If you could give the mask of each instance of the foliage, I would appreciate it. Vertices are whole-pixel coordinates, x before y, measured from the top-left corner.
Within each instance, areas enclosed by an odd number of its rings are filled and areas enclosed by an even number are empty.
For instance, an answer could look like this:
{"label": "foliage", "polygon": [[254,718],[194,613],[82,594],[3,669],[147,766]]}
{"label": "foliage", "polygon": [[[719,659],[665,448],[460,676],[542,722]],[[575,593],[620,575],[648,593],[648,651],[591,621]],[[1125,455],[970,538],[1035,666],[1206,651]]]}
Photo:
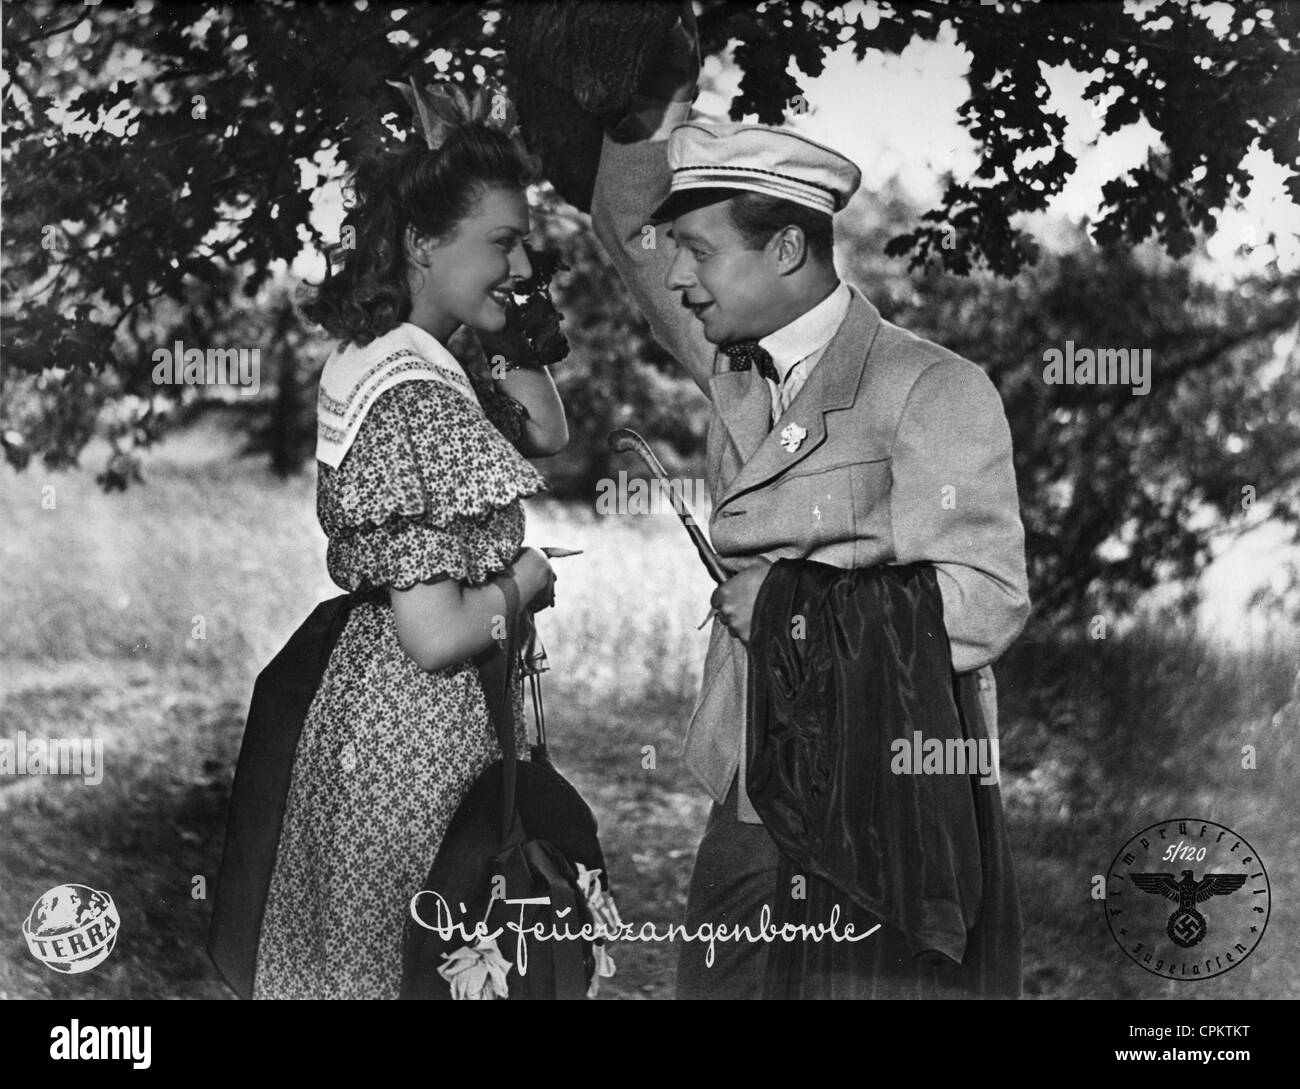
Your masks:
{"label": "foliage", "polygon": [[[313,182],[375,141],[392,141],[380,119],[401,113],[401,97],[385,80],[402,79],[432,56],[453,80],[502,75],[501,5],[352,3],[297,7],[281,1],[219,6],[139,2],[126,8],[51,2],[6,5],[4,13],[6,136],[5,357],[12,369],[29,375],[51,370],[70,383],[125,367],[142,348],[123,326],[159,297],[186,303],[196,285],[255,296],[276,267],[292,260],[305,242],[324,245],[309,219]],[[1046,108],[1045,67],[1066,64],[1094,75],[1088,94],[1105,108],[1105,133],[1145,119],[1163,139],[1162,159],[1108,184],[1098,241],[1157,239],[1175,254],[1188,252],[1196,228],[1212,228],[1215,211],[1244,190],[1243,155],[1256,142],[1288,168],[1297,159],[1297,14],[1264,8],[1237,8],[1225,38],[1214,37],[1199,7],[1167,3],[1152,6],[919,3],[905,6],[705,3],[697,20],[704,54],[730,50],[744,75],[731,112],[779,122],[801,88],[788,67],[816,76],[828,52],[847,42],[860,59],[870,48],[893,54],[948,27],[971,55],[969,97],[961,117],[985,152],[975,179],[949,185],[943,204],[889,246],[964,274],[981,263],[1010,276],[1032,257],[1032,243],[1011,217],[1045,207],[1075,165],[1059,144],[1064,121]],[[85,429],[64,424],[30,437],[12,429],[5,449],[16,464],[37,453],[56,465],[76,457]],[[1287,183],[1300,200],[1300,176]],[[83,123],[69,133],[61,119]]]}
{"label": "foliage", "polygon": [[[896,220],[908,214],[896,197],[879,203],[875,221],[849,239],[844,249],[845,268],[886,317],[983,365],[1000,391],[1012,431],[1033,598],[1038,619],[1053,622],[1127,610],[1142,592],[1160,583],[1188,580],[1204,567],[1213,536],[1226,528],[1258,524],[1257,503],[1281,524],[1296,526],[1300,512],[1300,277],[1256,276],[1224,288],[1196,278],[1185,262],[1175,262],[1151,247],[1103,249],[1078,236],[1057,239],[1057,248],[1043,255],[1035,274],[1007,282],[988,275],[962,278],[936,272],[914,280],[901,279],[879,253]],[[1150,390],[1139,395],[1131,385],[1050,384],[1044,381],[1044,352],[1078,347],[1150,350]]]}
{"label": "foliage", "polygon": [[[1244,485],[1288,524],[1297,520],[1295,354],[1278,369],[1274,352],[1297,325],[1297,282],[1272,270],[1229,290],[1207,286],[1160,252],[1183,258],[1246,188],[1243,155],[1256,145],[1292,171],[1285,184],[1300,202],[1297,11],[1259,7],[1233,9],[1225,35],[1212,34],[1202,5],[916,3],[907,5],[771,3],[697,3],[702,53],[729,56],[743,74],[731,114],[779,123],[834,48],[899,54],[911,43],[949,35],[970,54],[969,96],[960,113],[983,155],[974,178],[949,184],[940,207],[924,213],[883,197],[858,227],[848,267],[889,316],[988,366],[1005,399],[1015,438],[1035,597],[1046,613],[1126,602],[1151,583],[1195,571],[1212,527],[1240,518]],[[5,455],[12,465],[69,466],[99,426],[114,448],[100,482],[118,489],[139,475],[132,451],[163,433],[169,404],[195,391],[151,384],[149,357],[160,344],[261,345],[271,387],[250,440],[289,473],[310,455],[309,389],[324,346],[294,318],[288,266],[303,247],[326,244],[309,219],[317,186],[337,176],[361,148],[398,142],[408,113],[392,81],[433,65],[450,79],[510,78],[503,47],[514,9],[510,4],[292,3],[86,5],[42,1],[4,6],[5,201],[1,402]],[[699,452],[708,413],[700,396],[653,341],[579,215],[544,189],[537,228],[568,266],[552,286],[574,351],[556,368],[575,440],[550,467],[560,493],[590,497],[596,481],[616,470],[603,441],[609,428],[632,423],[665,447],[670,472],[685,472]],[[1069,253],[1039,253],[1024,224],[1063,187],[1076,165],[1060,144],[1064,121],[1048,109],[1047,72],[1061,64],[1088,73],[1105,134],[1144,121],[1161,140],[1153,161],[1105,185],[1102,214]],[[1042,383],[1042,352],[1064,344],[1151,347],[1156,366],[1151,396]],[[629,77],[585,56],[587,93]],[[654,23],[655,4],[638,5],[637,19]],[[930,270],[909,278],[901,257]],[[558,139],[540,126],[529,139]]]}

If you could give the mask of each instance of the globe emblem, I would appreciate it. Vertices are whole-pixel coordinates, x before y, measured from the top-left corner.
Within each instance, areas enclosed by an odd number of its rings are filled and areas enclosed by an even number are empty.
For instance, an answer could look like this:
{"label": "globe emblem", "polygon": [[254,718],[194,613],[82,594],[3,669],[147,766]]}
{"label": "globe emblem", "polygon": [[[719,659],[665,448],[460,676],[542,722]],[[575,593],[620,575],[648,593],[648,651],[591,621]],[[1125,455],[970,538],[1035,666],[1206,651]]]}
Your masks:
{"label": "globe emblem", "polygon": [[66,884],[51,889],[41,896],[22,925],[23,934],[34,957],[56,972],[72,974],[88,971],[103,962],[114,948],[120,924],[117,908],[109,894],[76,884]]}

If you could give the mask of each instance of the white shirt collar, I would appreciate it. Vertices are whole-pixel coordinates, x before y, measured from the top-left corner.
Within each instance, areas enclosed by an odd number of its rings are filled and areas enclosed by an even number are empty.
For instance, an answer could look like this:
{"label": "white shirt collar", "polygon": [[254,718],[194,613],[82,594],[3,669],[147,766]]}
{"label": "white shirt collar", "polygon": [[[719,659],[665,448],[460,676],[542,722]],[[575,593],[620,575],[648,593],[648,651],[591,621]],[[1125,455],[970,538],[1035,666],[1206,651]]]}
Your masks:
{"label": "white shirt collar", "polygon": [[841,280],[838,285],[825,299],[785,326],[762,338],[759,343],[770,354],[782,380],[797,363],[825,347],[833,337],[846,316],[851,300],[851,294],[847,284]]}

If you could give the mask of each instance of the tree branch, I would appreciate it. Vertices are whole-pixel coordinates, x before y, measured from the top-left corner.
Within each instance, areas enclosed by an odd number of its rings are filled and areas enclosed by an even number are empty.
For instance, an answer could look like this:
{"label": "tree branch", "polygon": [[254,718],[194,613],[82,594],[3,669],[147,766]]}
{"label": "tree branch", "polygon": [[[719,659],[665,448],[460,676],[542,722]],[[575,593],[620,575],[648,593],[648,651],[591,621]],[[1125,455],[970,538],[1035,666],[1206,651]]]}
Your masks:
{"label": "tree branch", "polygon": [[25,46],[35,42],[45,40],[57,34],[73,29],[88,17],[84,14],[73,21],[50,29],[23,39],[19,39],[9,44],[16,46]]}

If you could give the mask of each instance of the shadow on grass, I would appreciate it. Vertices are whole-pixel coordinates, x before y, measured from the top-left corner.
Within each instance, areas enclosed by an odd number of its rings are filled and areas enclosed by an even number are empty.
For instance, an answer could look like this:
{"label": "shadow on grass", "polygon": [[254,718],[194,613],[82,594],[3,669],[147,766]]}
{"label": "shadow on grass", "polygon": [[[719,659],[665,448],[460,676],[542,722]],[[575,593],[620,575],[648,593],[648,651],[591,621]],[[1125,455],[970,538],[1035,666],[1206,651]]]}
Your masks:
{"label": "shadow on grass", "polygon": [[[1004,795],[1018,866],[1026,924],[1026,994],[1044,997],[1297,997],[1300,987],[1292,937],[1296,931],[1300,826],[1294,807],[1297,753],[1295,732],[1274,723],[1274,715],[1289,699],[1300,657],[1286,641],[1243,650],[1225,650],[1178,626],[1139,625],[1122,636],[1104,640],[1023,639],[997,666],[1003,723]],[[1210,980],[1187,983],[1159,980],[1129,962],[1110,938],[1100,903],[1092,898],[1093,876],[1105,873],[1119,847],[1145,826],[1178,817],[1204,818],[1226,825],[1248,838],[1268,867],[1274,910],[1263,942],[1242,967]]]}
{"label": "shadow on grass", "polygon": [[[1029,997],[1300,997],[1300,976],[1287,938],[1296,932],[1300,830],[1293,812],[1296,738],[1270,721],[1287,696],[1296,665],[1283,648],[1234,658],[1176,632],[1142,630],[1098,644],[1025,641],[998,665],[1003,727],[1003,787],[1027,925],[1025,991]],[[0,790],[0,918],[0,998],[228,998],[204,953],[229,789],[247,707],[212,665],[206,669],[130,660],[72,663],[61,671],[14,662],[2,714],[11,729],[49,736],[105,738],[107,777],[97,788],[48,778],[8,781]],[[690,699],[629,700],[548,677],[547,708],[552,755],[597,812],[617,899],[626,922],[678,922],[708,802],[677,756]],[[1153,822],[1183,815],[1219,821],[1247,836],[1268,863],[1275,909],[1263,944],[1241,968],[1196,985],[1161,981],[1132,965],[1112,942],[1091,885],[1130,835]],[[63,976],[43,968],[26,951],[18,925],[41,892],[69,881],[109,890],[123,918],[120,942],[105,964],[85,975]],[[626,943],[614,949],[619,972],[603,989],[613,998],[670,998],[676,947]],[[1244,746],[1254,746],[1256,767],[1244,768]]]}

